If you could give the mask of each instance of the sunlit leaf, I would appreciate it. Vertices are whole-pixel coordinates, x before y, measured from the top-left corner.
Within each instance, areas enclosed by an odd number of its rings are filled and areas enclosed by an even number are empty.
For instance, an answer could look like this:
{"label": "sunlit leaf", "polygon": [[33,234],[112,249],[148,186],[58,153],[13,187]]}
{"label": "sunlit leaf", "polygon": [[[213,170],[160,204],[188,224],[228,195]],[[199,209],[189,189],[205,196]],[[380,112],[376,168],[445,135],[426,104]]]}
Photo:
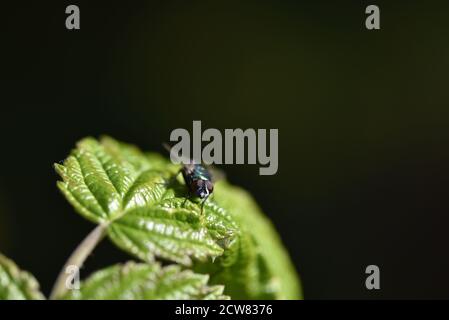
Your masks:
{"label": "sunlit leaf", "polygon": [[210,257],[215,258],[223,253],[222,240],[233,236],[236,226],[230,215],[222,209],[211,207],[201,214],[199,204],[190,198],[186,187],[176,177],[179,168],[156,154],[144,154],[134,147],[118,142],[110,138],[105,138],[100,142],[92,138],[86,138],[79,142],[64,163],[55,165],[57,171],[62,178],[57,185],[69,201],[81,215],[93,222],[107,224],[107,234],[117,246],[143,260],[151,262],[156,256],[185,265],[190,265],[193,259],[205,261]]}
{"label": "sunlit leaf", "polygon": [[65,299],[116,300],[196,300],[209,299],[214,300],[229,299],[229,297],[223,295],[223,286],[207,286],[208,275],[196,274],[189,270],[181,270],[180,266],[174,265],[163,267],[156,263],[148,264],[129,262],[123,265],[116,265],[96,272],[83,282],[82,282],[79,290],[73,290],[69,292]]}
{"label": "sunlit leaf", "polygon": [[239,233],[232,241],[223,255],[218,258],[214,263],[198,264],[195,270],[210,274],[212,283],[225,283],[225,293],[229,295],[234,299],[298,299],[302,297],[300,283],[294,267],[279,237],[271,223],[262,213],[250,194],[240,188],[232,186],[224,181],[220,181],[216,184],[214,199],[217,204],[232,214],[239,226]]}
{"label": "sunlit leaf", "polygon": [[0,254],[0,300],[40,300],[45,298],[39,290],[39,285],[33,276],[29,273],[25,271],[21,271],[15,264],[15,263],[4,256]]}
{"label": "sunlit leaf", "polygon": [[211,283],[225,285],[225,293],[237,299],[296,299],[301,297],[300,283],[294,267],[274,228],[248,193],[223,181],[217,182],[212,196],[205,204],[203,215],[197,200],[191,198],[183,181],[177,174],[180,168],[159,155],[153,153],[145,154],[132,146],[118,142],[110,138],[103,138],[100,143],[90,137],[78,143],[76,148],[62,165],[55,166],[63,180],[58,185],[69,201],[81,215],[94,222],[107,225],[106,233],[117,246],[146,262],[153,262],[157,257],[187,266],[195,262],[194,270],[211,276]]}

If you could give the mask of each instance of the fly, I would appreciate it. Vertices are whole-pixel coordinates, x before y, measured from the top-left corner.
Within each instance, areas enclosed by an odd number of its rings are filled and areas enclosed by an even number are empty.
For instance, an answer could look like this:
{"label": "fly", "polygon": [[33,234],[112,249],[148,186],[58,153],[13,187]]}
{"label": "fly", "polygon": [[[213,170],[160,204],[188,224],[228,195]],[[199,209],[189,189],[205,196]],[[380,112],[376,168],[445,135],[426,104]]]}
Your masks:
{"label": "fly", "polygon": [[[214,187],[211,175],[207,168],[200,164],[194,163],[183,164],[179,172],[183,174],[182,175],[186,185],[192,195],[196,196],[202,199],[201,206],[201,215],[203,211],[204,204],[208,198],[212,194]],[[170,147],[164,143],[164,147],[170,152]]]}

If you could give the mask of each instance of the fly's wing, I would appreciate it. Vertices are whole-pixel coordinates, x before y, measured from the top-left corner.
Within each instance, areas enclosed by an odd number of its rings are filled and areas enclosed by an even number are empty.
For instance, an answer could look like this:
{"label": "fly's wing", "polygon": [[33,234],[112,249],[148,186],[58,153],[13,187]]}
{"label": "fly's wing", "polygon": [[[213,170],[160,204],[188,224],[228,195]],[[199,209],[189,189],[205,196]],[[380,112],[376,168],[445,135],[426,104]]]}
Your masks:
{"label": "fly's wing", "polygon": [[[226,176],[223,170],[221,170],[216,167],[212,165],[203,165],[209,172],[210,173],[212,182],[215,182],[226,179]],[[189,163],[191,164],[195,164],[194,160],[189,159],[185,157],[180,157],[174,153],[171,152],[171,147],[166,143],[162,143],[163,147],[172,155],[180,162],[184,164]]]}
{"label": "fly's wing", "polygon": [[170,156],[171,159],[172,157],[176,159],[176,161],[184,165],[189,164],[193,164],[195,163],[194,160],[190,159],[186,157],[182,157],[171,151],[172,147],[167,144],[168,143],[162,143],[163,147],[169,152]]}
{"label": "fly's wing", "polygon": [[215,166],[211,165],[207,165],[205,166],[209,172],[210,173],[212,182],[214,183],[221,180],[225,180],[226,179],[226,175],[224,171],[220,169]]}

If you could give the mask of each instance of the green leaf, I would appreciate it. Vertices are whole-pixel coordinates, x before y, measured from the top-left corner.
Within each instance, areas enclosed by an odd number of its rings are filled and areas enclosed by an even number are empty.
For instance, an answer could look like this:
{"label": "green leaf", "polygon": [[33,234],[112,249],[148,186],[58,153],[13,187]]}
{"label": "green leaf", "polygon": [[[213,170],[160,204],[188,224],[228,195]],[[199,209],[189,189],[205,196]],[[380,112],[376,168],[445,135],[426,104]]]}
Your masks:
{"label": "green leaf", "polygon": [[223,295],[223,286],[207,286],[208,279],[207,275],[196,274],[189,270],[182,271],[180,267],[176,265],[167,266],[163,268],[157,263],[147,264],[141,264],[129,262],[123,265],[115,265],[97,272],[92,275],[85,281],[81,283],[80,290],[71,290],[64,299],[89,300],[171,300],[210,299],[214,300],[225,299],[229,299],[229,297]]}
{"label": "green leaf", "polygon": [[225,284],[225,293],[237,299],[297,299],[302,297],[299,279],[288,255],[275,229],[248,193],[223,181],[217,182],[212,196],[205,204],[204,211],[201,216],[199,202],[191,199],[182,179],[176,175],[180,168],[159,155],[152,153],[146,154],[132,146],[118,142],[110,138],[104,138],[99,142],[89,137],[78,143],[76,148],[62,165],[55,165],[63,180],[58,185],[69,201],[81,215],[96,223],[107,225],[107,235],[118,247],[147,262],[160,258],[188,266],[195,262],[194,271],[210,275],[211,284]]}
{"label": "green leaf", "polygon": [[234,299],[297,299],[302,298],[300,283],[294,267],[279,237],[271,223],[262,213],[250,194],[242,189],[231,185],[222,180],[215,185],[214,201],[233,215],[239,226],[239,233],[230,244],[224,254],[213,263],[196,264],[195,271],[211,274],[211,283],[225,283],[225,293],[229,295]]}
{"label": "green leaf", "polygon": [[63,180],[58,182],[58,186],[67,199],[81,215],[95,223],[107,225],[107,235],[120,248],[147,262],[153,261],[155,256],[189,266],[193,259],[205,261],[210,257],[215,258],[223,253],[223,239],[232,237],[237,227],[231,216],[224,210],[210,205],[201,216],[200,205],[189,197],[187,189],[180,179],[175,178],[180,167],[174,165],[157,154],[144,154],[135,147],[118,142],[110,138],[104,138],[99,142],[91,137],[80,141],[62,165],[56,163],[55,168]]}
{"label": "green leaf", "polygon": [[40,300],[45,298],[39,290],[39,285],[33,276],[27,272],[19,270],[15,263],[4,256],[0,254],[0,300]]}

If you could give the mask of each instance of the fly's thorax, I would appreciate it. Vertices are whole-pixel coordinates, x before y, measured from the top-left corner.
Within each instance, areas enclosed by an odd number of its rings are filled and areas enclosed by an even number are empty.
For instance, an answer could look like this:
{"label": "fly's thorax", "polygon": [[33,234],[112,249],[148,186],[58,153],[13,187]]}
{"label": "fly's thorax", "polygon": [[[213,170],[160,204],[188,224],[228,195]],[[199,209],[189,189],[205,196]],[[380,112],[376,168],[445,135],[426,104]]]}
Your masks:
{"label": "fly's thorax", "polygon": [[211,176],[209,172],[204,166],[197,164],[194,165],[194,170],[193,175],[195,179],[199,179],[209,181],[211,180]]}

